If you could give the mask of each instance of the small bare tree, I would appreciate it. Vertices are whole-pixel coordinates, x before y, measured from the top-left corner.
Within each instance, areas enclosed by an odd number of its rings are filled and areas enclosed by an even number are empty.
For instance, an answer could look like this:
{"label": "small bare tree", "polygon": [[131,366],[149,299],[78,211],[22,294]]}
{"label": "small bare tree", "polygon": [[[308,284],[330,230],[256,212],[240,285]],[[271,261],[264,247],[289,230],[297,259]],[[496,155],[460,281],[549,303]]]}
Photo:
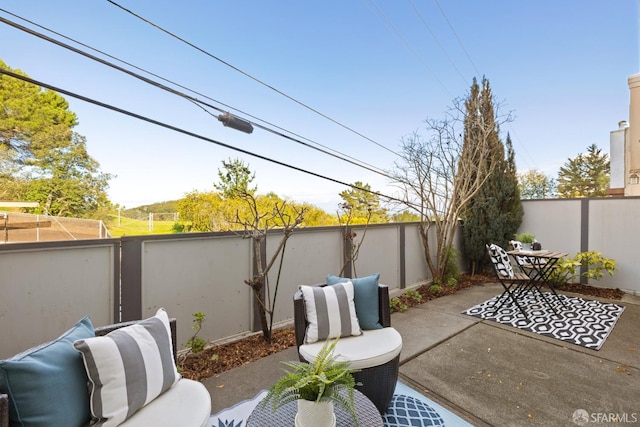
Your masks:
{"label": "small bare tree", "polygon": [[[459,220],[468,203],[480,189],[494,166],[488,159],[491,154],[491,147],[487,144],[491,133],[496,131],[497,121],[486,123],[480,115],[474,114],[471,106],[472,114],[467,114],[470,108],[469,103],[472,95],[465,100],[459,99],[455,100],[453,106],[441,120],[427,119],[426,126],[431,136],[427,140],[416,132],[402,141],[403,145],[400,160],[395,162],[395,168],[393,172],[394,182],[400,189],[405,204],[420,215],[420,232],[425,258],[433,278],[442,279]],[[435,238],[435,248],[433,245],[430,236]]]}
{"label": "small bare tree", "polygon": [[[218,170],[219,182],[214,184],[222,203],[218,208],[230,228],[246,239],[252,239],[254,256],[255,275],[244,282],[252,289],[258,309],[264,340],[271,344],[275,308],[287,241],[296,227],[303,222],[307,208],[290,205],[275,196],[256,196],[257,187],[252,185],[255,175],[244,161],[237,159],[230,159],[222,162],[222,169]],[[282,235],[276,249],[268,260],[263,246],[270,229],[282,229]],[[269,273],[279,259],[276,283],[272,295],[269,280]]]}
{"label": "small bare tree", "polygon": [[[239,191],[234,196],[246,203],[249,213],[242,215],[237,211],[234,223],[240,226],[243,238],[249,238],[253,240],[254,259],[256,274],[250,279],[244,281],[252,289],[254,297],[257,302],[260,320],[264,339],[271,344],[273,328],[274,314],[285,251],[287,241],[296,227],[303,222],[306,208],[296,209],[293,205],[287,209],[286,202],[275,203],[271,209],[260,209],[256,198],[251,192]],[[282,229],[282,235],[276,249],[268,260],[266,258],[267,254],[263,252],[262,243],[266,238],[268,231],[277,227]],[[269,273],[279,259],[278,272],[275,286],[272,295],[269,280]]]}
{"label": "small bare tree", "polygon": [[363,232],[359,242],[356,240],[357,234],[351,227],[353,216],[353,207],[346,202],[344,202],[339,204],[339,208],[337,214],[340,225],[343,229],[343,236],[345,240],[347,250],[345,253],[344,263],[338,275],[342,276],[349,265],[351,269],[351,277],[357,277],[357,273],[355,263],[358,257],[360,248],[364,241],[369,223],[371,219],[372,213],[371,209],[368,209]]}

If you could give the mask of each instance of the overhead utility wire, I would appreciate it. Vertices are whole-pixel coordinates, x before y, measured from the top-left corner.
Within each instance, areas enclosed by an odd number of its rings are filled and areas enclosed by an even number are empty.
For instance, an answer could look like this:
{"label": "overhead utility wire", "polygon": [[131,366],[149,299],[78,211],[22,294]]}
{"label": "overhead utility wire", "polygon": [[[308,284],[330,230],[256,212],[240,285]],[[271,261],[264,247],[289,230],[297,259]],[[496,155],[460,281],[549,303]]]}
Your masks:
{"label": "overhead utility wire", "polygon": [[106,0],[110,3],[139,19],[182,42],[227,66],[253,80],[303,107],[349,131],[386,150],[400,157],[400,154],[344,124],[317,110],[304,103],[281,91],[237,67],[227,62],[205,50],[182,38],[147,19],[124,7],[112,0]]}
{"label": "overhead utility wire", "polygon": [[[361,165],[365,165],[384,173],[384,171],[377,167],[347,154],[289,130],[225,103],[207,96],[207,95],[185,86],[121,59],[65,35],[1,8],[0,11],[17,18],[28,23],[65,39],[112,59],[176,86],[203,97],[221,105],[236,112],[260,121],[304,140],[344,157],[351,159],[356,163],[351,162],[352,164]],[[272,130],[259,125],[254,122],[250,122],[255,126],[267,131],[272,132]],[[192,100],[194,104],[209,114],[212,114],[196,102]],[[307,145],[299,141],[292,139],[292,141]],[[321,150],[317,150],[326,154],[332,155]],[[316,149],[314,146],[309,148]],[[345,160],[339,157],[340,160]]]}
{"label": "overhead utility wire", "polygon": [[472,59],[464,46],[464,45],[452,25],[444,11],[437,0],[434,0],[441,13],[445,19],[449,27],[453,33],[464,52],[470,62],[474,68],[476,72],[476,73],[479,77],[481,75]]}
{"label": "overhead utility wire", "polygon": [[451,64],[465,83],[468,84],[467,80],[462,73],[439,40],[417,8],[413,0],[409,0],[410,3],[414,11],[421,21],[424,27],[426,28],[445,55]]}
{"label": "overhead utility wire", "polygon": [[397,28],[391,21],[390,19],[378,5],[375,0],[369,0],[374,5],[378,12],[392,29],[396,34],[403,42],[406,46],[422,63],[436,81],[446,93],[449,96],[453,98],[453,96],[448,89],[436,75],[426,62],[421,55],[420,56]]}
{"label": "overhead utility wire", "polygon": [[[471,57],[454,28],[452,24],[449,20],[446,14],[439,3],[438,0],[434,0],[436,4],[458,42],[468,59],[474,68],[479,78],[480,73]],[[519,144],[524,150],[527,155],[535,167],[533,159],[528,151],[525,146],[520,139],[510,123],[507,123],[509,127],[514,134]]]}
{"label": "overhead utility wire", "polygon": [[[57,40],[13,22],[0,16],[0,22],[5,23],[18,29],[84,56],[88,58],[127,74],[153,86],[171,93],[192,102],[206,112],[213,115],[201,106],[204,105],[217,111],[224,113],[225,111],[220,108],[166,86],[112,63]],[[252,125],[279,136],[338,159],[370,171],[390,179],[394,179],[389,174],[364,162],[351,160],[337,155],[328,151],[320,149],[290,136],[254,122],[251,122]],[[287,132],[294,133],[273,125],[278,128]],[[264,120],[258,119],[266,123]],[[0,11],[5,11],[1,8]],[[154,75],[153,73],[148,73]]]}
{"label": "overhead utility wire", "polygon": [[46,88],[51,90],[122,114],[162,127],[229,149],[300,172],[319,178],[323,179],[358,190],[362,191],[416,208],[410,204],[403,200],[374,191],[352,184],[348,183],[295,166],[265,156],[224,143],[166,123],[114,106],[61,88],[0,68],[0,75],[6,75],[34,85]]}

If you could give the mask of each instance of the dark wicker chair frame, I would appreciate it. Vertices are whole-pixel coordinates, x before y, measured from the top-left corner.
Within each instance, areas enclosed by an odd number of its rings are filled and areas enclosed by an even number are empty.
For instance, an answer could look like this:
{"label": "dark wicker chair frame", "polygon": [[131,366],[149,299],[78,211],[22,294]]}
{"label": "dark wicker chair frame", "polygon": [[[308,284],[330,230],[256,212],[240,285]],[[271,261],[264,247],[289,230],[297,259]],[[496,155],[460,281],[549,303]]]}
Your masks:
{"label": "dark wicker chair frame", "polygon": [[[398,377],[400,354],[390,361],[381,365],[363,369],[354,374],[355,381],[362,384],[355,387],[373,402],[382,415],[385,413],[392,399]],[[295,334],[297,347],[300,347],[304,342],[304,338],[308,324],[306,320],[304,302],[302,298],[302,293],[299,291],[294,294],[294,316]],[[385,285],[378,286],[380,322],[383,327],[391,327],[391,320],[389,298],[389,288]],[[307,361],[301,357],[298,353],[300,361],[305,362]],[[348,339],[357,339],[357,337],[352,337]],[[325,284],[320,284],[319,286],[325,286]]]}
{"label": "dark wicker chair frame", "polygon": [[8,396],[5,394],[0,394],[0,427],[8,427],[9,425],[9,417],[8,400]]}
{"label": "dark wicker chair frame", "polygon": [[[0,394],[0,427],[9,427],[9,396],[5,394]],[[95,328],[95,332],[96,336],[103,336],[117,329],[137,323],[136,321],[130,321],[121,323],[104,326]],[[170,325],[173,347],[174,360],[177,360],[176,319],[172,318],[170,321]]]}

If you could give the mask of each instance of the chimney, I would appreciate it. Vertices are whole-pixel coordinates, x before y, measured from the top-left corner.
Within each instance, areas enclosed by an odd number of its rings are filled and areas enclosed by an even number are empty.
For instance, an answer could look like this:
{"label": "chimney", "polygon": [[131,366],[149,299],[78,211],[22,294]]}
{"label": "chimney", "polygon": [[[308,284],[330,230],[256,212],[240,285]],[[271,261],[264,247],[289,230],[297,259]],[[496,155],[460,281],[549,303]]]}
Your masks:
{"label": "chimney", "polygon": [[609,151],[610,165],[610,186],[606,193],[610,196],[625,196],[625,158],[626,140],[628,125],[627,121],[622,120],[618,122],[618,129],[614,130],[610,132],[610,147]]}

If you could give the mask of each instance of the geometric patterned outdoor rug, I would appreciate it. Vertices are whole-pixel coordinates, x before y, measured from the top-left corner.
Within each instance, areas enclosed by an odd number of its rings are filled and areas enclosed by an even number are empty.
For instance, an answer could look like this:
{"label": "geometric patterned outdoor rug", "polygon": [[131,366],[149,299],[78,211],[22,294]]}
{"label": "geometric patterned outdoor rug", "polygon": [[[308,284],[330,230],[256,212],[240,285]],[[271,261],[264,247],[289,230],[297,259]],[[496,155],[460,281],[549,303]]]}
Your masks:
{"label": "geometric patterned outdoor rug", "polygon": [[517,298],[530,319],[525,318],[518,308],[508,301],[498,310],[494,312],[493,306],[499,295],[462,312],[465,314],[507,325],[595,350],[600,349],[625,308],[624,306],[560,294],[558,295],[564,302],[564,306],[559,302],[556,296],[549,292],[544,293],[547,300],[551,302],[557,313],[550,309],[549,305],[541,298],[538,292],[532,291]]}
{"label": "geometric patterned outdoor rug", "polygon": [[[401,382],[398,382],[390,406],[383,417],[385,427],[460,426],[472,426],[464,420]],[[262,400],[267,392],[262,391],[253,398],[244,401],[211,416],[209,427],[245,427],[247,419],[253,410]]]}

